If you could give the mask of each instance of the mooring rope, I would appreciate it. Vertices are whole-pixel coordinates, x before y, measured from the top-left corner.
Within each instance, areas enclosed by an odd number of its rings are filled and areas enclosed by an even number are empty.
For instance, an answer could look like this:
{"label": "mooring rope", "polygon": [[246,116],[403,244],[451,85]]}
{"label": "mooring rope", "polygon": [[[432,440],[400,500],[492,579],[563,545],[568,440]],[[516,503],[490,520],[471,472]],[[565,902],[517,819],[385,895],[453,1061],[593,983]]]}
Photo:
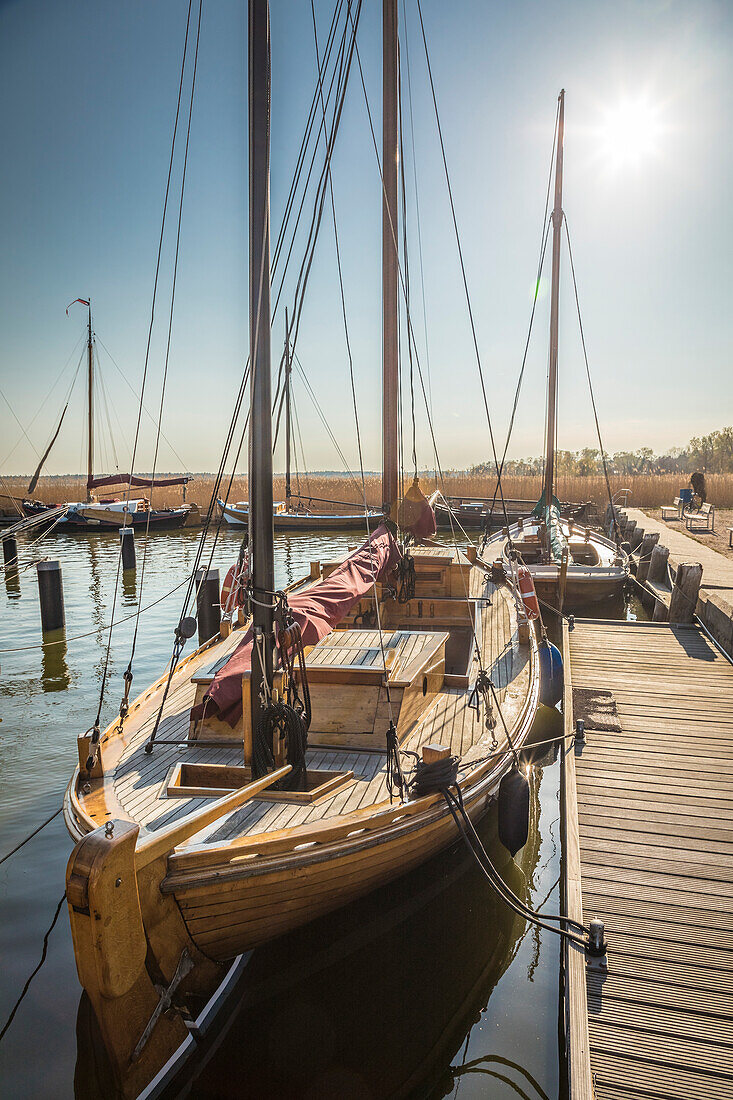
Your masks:
{"label": "mooring rope", "polygon": [[18,851],[44,828],[54,820],[62,811],[63,807],[61,805],[53,814],[27,836],[10,851],[0,858],[0,865],[3,863]]}
{"label": "mooring rope", "polygon": [[30,987],[31,983],[42,967],[45,961],[47,956],[49,937],[56,924],[64,902],[66,898],[66,892],[65,890],[56,908],[53,919],[50,926],[44,936],[42,952],[41,957],[39,962],[28,978],[19,997],[15,1003],[4,1025],[0,1031],[0,1041],[2,1041]]}

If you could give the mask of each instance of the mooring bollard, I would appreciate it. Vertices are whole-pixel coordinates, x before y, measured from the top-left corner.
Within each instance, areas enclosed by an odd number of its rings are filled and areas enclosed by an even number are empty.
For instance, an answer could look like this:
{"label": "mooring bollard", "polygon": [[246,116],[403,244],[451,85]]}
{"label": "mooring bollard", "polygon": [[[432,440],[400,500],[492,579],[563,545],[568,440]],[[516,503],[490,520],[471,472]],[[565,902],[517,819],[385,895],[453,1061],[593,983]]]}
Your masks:
{"label": "mooring bollard", "polygon": [[42,628],[44,634],[48,632],[65,628],[65,616],[61,565],[58,560],[38,562],[36,566],[38,579]]}
{"label": "mooring bollard", "polygon": [[672,591],[669,612],[669,622],[674,623],[691,623],[694,617],[703,570],[701,563],[680,563],[677,568],[675,582]]}
{"label": "mooring bollard", "polygon": [[219,569],[203,570],[196,571],[197,611],[199,645],[201,645],[219,633],[221,620]]}
{"label": "mooring bollard", "polygon": [[123,571],[136,570],[136,561],[134,537],[134,531],[132,526],[126,526],[119,529],[121,544],[121,551]]}
{"label": "mooring bollard", "polygon": [[18,568],[17,547],[17,543],[14,536],[7,536],[3,541],[3,557],[6,570],[7,573],[16,572]]}
{"label": "mooring bollard", "polygon": [[646,533],[639,548],[639,559],[636,576],[638,581],[643,584],[647,579],[651,562],[651,557],[653,549],[656,545],[659,539],[659,532]]}
{"label": "mooring bollard", "polygon": [[665,546],[657,544],[653,547],[646,579],[651,582],[662,583],[666,583],[667,579],[667,566],[669,553],[669,549]]}
{"label": "mooring bollard", "polygon": [[641,544],[645,535],[645,531],[637,525],[634,530],[629,541],[632,547],[632,550],[636,551]]}

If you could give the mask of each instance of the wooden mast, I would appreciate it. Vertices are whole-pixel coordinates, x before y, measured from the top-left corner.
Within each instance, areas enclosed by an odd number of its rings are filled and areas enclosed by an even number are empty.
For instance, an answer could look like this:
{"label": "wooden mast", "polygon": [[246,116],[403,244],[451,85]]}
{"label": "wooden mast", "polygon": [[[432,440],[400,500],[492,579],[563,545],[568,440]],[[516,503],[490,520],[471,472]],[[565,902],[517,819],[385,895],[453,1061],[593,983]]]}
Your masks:
{"label": "wooden mast", "polygon": [[398,209],[398,25],[397,0],[383,0],[383,215],[382,240],[383,350],[383,472],[382,493],[384,512],[388,512],[398,497],[398,278],[399,274],[397,245]]}
{"label": "wooden mast", "polygon": [[264,772],[263,760],[268,755],[263,740],[263,686],[272,687],[274,637],[272,608],[274,585],[270,325],[269,139],[270,107],[270,37],[268,0],[249,0],[249,255],[250,362],[252,366],[249,468],[249,542],[252,552],[253,620],[255,640],[252,652],[251,690],[252,731],[254,744],[253,777]]}
{"label": "wooden mast", "polygon": [[285,459],[286,463],[285,476],[285,487],[286,509],[290,512],[291,490],[291,383],[290,377],[291,370],[288,311],[286,307],[285,314],[285,332],[286,336],[285,351]]}
{"label": "wooden mast", "polygon": [[93,358],[92,329],[91,298],[88,303],[88,334],[87,347],[88,369],[88,438],[87,461],[87,503],[92,501],[91,483],[93,476],[94,438],[94,381]]}
{"label": "wooden mast", "polygon": [[[548,380],[547,430],[545,450],[544,507],[549,508],[553,500],[555,473],[555,449],[557,398],[558,329],[561,235],[563,214],[562,207],[563,152],[564,130],[564,89],[560,92],[555,169],[554,205],[552,214],[553,232],[551,301],[550,328],[550,346]],[[549,549],[550,528],[548,523],[548,555]]]}

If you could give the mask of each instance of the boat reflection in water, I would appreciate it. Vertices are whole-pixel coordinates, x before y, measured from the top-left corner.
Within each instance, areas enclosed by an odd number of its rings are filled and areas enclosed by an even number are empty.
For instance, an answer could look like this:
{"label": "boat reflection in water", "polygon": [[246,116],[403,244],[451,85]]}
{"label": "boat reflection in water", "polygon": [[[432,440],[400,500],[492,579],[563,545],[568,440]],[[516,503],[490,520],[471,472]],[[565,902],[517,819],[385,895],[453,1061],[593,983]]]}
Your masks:
{"label": "boat reflection in water", "polygon": [[[515,1095],[542,1098],[557,1094],[557,1032],[559,951],[551,935],[544,938],[552,960],[540,978],[536,975],[540,944],[534,930],[497,898],[460,841],[421,867],[360,900],[254,951],[231,995],[195,1058],[164,1096],[343,1100],[446,1096],[460,1084],[461,1095]],[[536,905],[550,894],[545,911],[557,909],[556,882],[559,856],[546,820],[541,820],[540,788],[546,775],[544,795],[550,814],[557,816],[557,768],[545,770],[556,758],[556,746],[528,749],[531,794],[529,840],[513,861],[497,839],[496,803],[477,828],[501,876],[522,899]],[[116,1095],[103,1070],[105,1054],[85,995],[79,1007],[76,1100],[99,1100]],[[518,1017],[508,1037],[481,1023],[489,1000],[516,958],[516,971],[499,997],[498,1017]],[[532,733],[535,741],[557,736],[563,727],[559,714],[541,707]],[[537,1026],[526,1030],[528,1003]]]}

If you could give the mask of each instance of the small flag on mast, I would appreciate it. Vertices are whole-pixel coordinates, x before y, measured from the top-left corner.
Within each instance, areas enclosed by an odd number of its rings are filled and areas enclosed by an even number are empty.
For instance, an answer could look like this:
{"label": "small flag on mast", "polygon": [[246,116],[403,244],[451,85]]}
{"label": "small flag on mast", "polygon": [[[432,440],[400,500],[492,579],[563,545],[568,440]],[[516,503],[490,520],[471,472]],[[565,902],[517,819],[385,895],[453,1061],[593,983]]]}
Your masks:
{"label": "small flag on mast", "polygon": [[79,303],[83,305],[88,307],[91,303],[87,300],[81,299],[82,298],[77,298],[69,304],[66,308],[66,314],[68,317],[69,310],[73,305]]}

